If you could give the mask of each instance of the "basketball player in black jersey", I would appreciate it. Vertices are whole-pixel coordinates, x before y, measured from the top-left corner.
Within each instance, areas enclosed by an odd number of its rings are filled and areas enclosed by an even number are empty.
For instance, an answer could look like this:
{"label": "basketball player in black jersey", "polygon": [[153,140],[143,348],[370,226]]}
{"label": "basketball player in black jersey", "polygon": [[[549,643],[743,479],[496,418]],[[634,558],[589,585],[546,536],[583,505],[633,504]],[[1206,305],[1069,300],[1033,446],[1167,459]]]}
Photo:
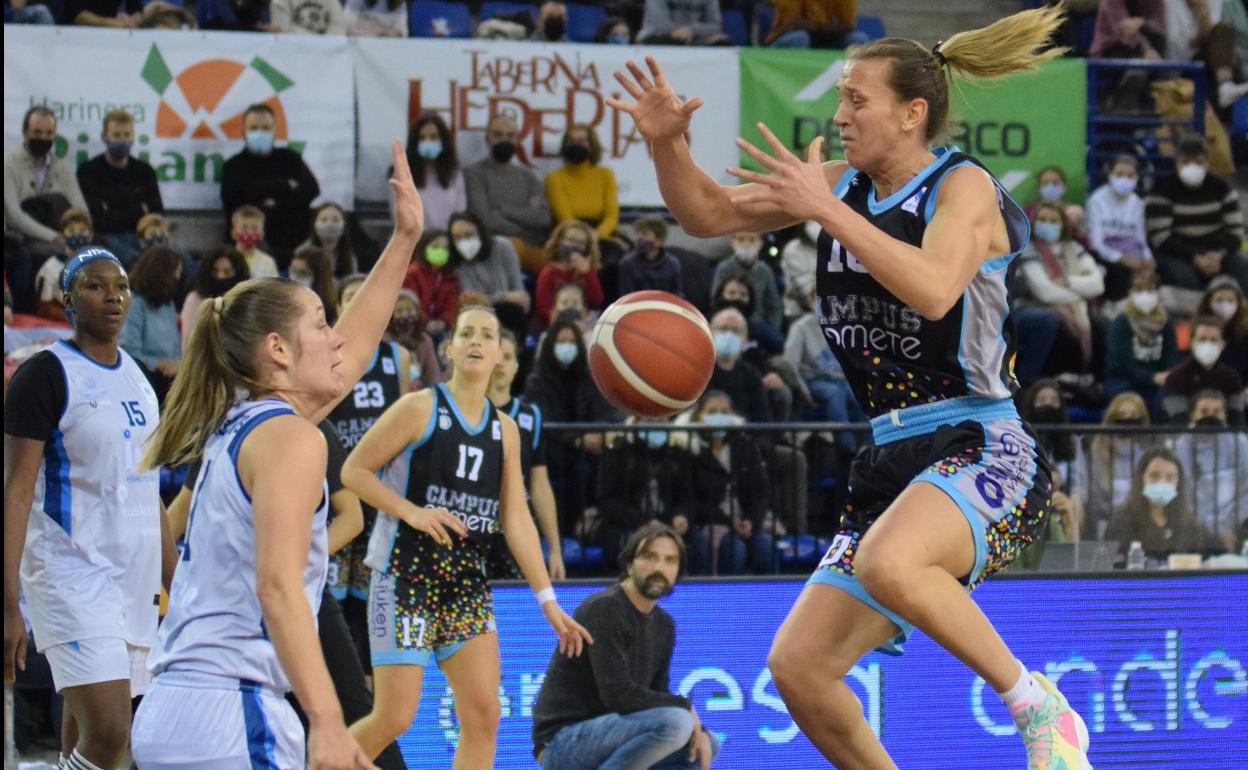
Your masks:
{"label": "basketball player in black jersey", "polygon": [[499,720],[499,650],[485,566],[489,538],[501,529],[522,573],[536,593],[546,619],[558,633],[560,652],[578,656],[590,635],[558,606],[544,565],[538,537],[526,503],[520,464],[520,436],[513,419],[495,409],[486,396],[490,378],[501,357],[498,318],[490,307],[469,305],[458,314],[447,350],[454,367],[449,382],[405,396],[383,414],[352,451],[343,469],[343,482],[379,511],[370,540],[366,564],[374,570],[370,583],[369,626],[376,700],[372,713],[351,726],[351,732],[371,757],[409,728],[418,709],[424,666],[436,661],[453,690],[460,731],[454,766],[458,770],[492,768]]}
{"label": "basketball player in black jersey", "polygon": [[[548,568],[551,580],[563,580],[566,576],[558,527],[556,502],[549,479],[542,431],[543,414],[537,405],[511,393],[511,388],[518,369],[517,340],[509,330],[503,328],[500,333],[501,360],[491,379],[488,397],[496,408],[516,421],[521,440],[521,468],[531,506],[539,529],[549,546]],[[500,533],[492,538],[490,549],[490,578],[495,579],[513,579],[521,576],[507,548],[505,537]]]}
{"label": "basketball player in black jersey", "polygon": [[[932,146],[946,127],[950,78],[965,75],[992,78],[1035,67],[1062,52],[1044,49],[1063,16],[1059,6],[1019,13],[983,29],[958,34],[929,50],[912,41],[888,37],[850,50],[839,81],[840,105],[834,117],[847,159],[821,164],[822,139],[814,140],[803,162],[761,125],[771,156],[739,138],[738,143],[765,171],[728,170],[749,184],[723,188],[693,162],[685,136],[700,99],[680,100],[652,58],[649,75],[633,62],[617,78],[635,102],[607,101],[630,114],[650,146],[664,200],[686,231],[700,237],[783,228],[806,220],[819,223],[817,288],[821,326],[864,410],[871,416],[876,447],[864,449],[854,463],[840,531],[774,640],[768,664],[791,714],[816,746],[841,769],[895,768],[843,677],[861,656],[875,648],[898,653],[907,632],[916,625],[987,681],[1011,709],[1027,749],[1029,770],[1086,770],[1087,728],[1055,687],[1017,661],[967,591],[1017,557],[1047,523],[1051,482],[1047,465],[1011,403],[1013,343],[1004,272],[1029,237],[1025,218],[1000,184],[975,161],[953,148]],[[931,764],[960,765],[957,756],[942,756]]]}

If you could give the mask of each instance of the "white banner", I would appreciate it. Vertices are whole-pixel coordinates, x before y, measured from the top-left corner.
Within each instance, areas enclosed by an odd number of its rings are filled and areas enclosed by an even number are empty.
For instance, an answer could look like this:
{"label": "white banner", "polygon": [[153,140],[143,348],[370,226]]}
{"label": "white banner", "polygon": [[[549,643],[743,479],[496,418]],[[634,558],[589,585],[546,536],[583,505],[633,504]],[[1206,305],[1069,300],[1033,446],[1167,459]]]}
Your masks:
{"label": "white banner", "polygon": [[[434,111],[442,115],[455,132],[461,167],[486,157],[484,131],[491,114],[504,113],[515,117],[520,130],[518,161],[534,168],[540,176],[561,163],[558,157],[561,138],[568,125],[584,122],[595,127],[604,149],[603,163],[616,173],[621,206],[663,206],[647,148],[628,116],[604,105],[604,97],[626,95],[611,74],[630,58],[641,62],[645,51],[625,46],[426,39],[355,39],[354,43],[359,123],[359,159],[356,194],[359,201],[385,201],[388,197],[389,141],[406,135],[407,127],[423,112]],[[702,96],[707,102],[692,118],[692,151],[699,164],[720,181],[730,182],[723,169],[736,164],[739,154],[734,144],[739,118],[738,52],[732,48],[652,49],[676,91],[684,97]]]}
{"label": "white banner", "polygon": [[354,100],[351,50],[347,38],[243,33],[212,33],[4,25],[4,154],[21,145],[21,117],[30,106],[43,103],[58,116],[57,156],[68,158],[75,166],[102,152],[102,118],[107,111],[121,107],[135,115],[136,139],[132,153],[155,166],[165,206],[170,209],[219,209],[222,163],[242,150],[242,112],[251,103],[267,103],[278,114],[278,142],[299,150],[320,183],[321,199],[351,205],[354,176]]}

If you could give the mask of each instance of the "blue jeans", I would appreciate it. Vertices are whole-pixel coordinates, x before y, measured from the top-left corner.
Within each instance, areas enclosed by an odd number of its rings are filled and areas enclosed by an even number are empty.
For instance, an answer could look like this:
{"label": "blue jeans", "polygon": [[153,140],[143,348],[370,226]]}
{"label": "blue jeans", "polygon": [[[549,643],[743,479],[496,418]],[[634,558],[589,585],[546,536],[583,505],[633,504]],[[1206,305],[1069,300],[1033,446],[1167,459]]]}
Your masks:
{"label": "blue jeans", "polygon": [[[687,710],[676,707],[660,707],[627,714],[610,713],[561,728],[546,746],[541,761],[541,770],[696,770],[698,764],[687,761],[687,748],[694,726],[693,715]],[[720,744],[714,734],[710,734],[712,754],[718,755]]]}
{"label": "blue jeans", "polygon": [[[818,405],[808,411],[807,417],[819,421],[838,423],[867,422],[866,416],[859,406],[846,380],[821,379],[806,380],[807,387]],[[839,431],[836,440],[841,447],[849,451],[855,450],[857,446],[857,438],[851,431]]]}
{"label": "blue jeans", "polygon": [[1014,365],[1017,378],[1024,387],[1029,386],[1043,376],[1045,364],[1056,341],[1061,323],[1056,313],[1049,309],[1040,307],[1029,307],[1011,311],[1015,323],[1017,354]]}

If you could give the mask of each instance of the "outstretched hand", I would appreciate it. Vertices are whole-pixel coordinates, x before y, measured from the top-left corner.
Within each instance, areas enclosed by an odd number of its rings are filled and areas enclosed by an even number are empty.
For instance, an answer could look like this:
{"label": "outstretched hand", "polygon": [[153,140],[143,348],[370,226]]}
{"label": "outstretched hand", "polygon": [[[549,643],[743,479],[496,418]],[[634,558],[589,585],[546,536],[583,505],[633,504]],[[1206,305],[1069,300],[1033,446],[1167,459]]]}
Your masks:
{"label": "outstretched hand", "polygon": [[626,64],[632,78],[618,70],[613,73],[616,79],[635,101],[632,105],[615,98],[607,98],[605,103],[632,116],[638,130],[648,142],[684,135],[688,130],[692,114],[703,104],[703,100],[697,97],[687,100],[681,100],[667,81],[653,56],[647,56],[645,60],[654,81],[631,59]]}
{"label": "outstretched hand", "polygon": [[554,599],[543,603],[542,608],[547,620],[556,632],[559,638],[558,649],[559,653],[569,658],[576,657],[581,654],[586,643],[593,644],[593,640],[588,630],[567,615]]}
{"label": "outstretched hand", "polygon": [[394,195],[394,210],[395,222],[394,229],[396,233],[418,240],[423,231],[423,205],[413,180],[406,152],[402,144],[396,140],[392,144],[392,156],[393,174],[389,181]]}
{"label": "outstretched hand", "polygon": [[746,182],[755,183],[755,188],[737,198],[737,203],[768,203],[776,206],[797,220],[811,220],[823,210],[829,201],[835,201],[823,170],[822,159],[822,137],[815,138],[808,147],[807,158],[803,161],[793,153],[763,124],[756,125],[775,156],[768,155],[743,138],[736,139],[737,146],[762,166],[768,173],[754,172],[737,166],[727,169],[728,173]]}

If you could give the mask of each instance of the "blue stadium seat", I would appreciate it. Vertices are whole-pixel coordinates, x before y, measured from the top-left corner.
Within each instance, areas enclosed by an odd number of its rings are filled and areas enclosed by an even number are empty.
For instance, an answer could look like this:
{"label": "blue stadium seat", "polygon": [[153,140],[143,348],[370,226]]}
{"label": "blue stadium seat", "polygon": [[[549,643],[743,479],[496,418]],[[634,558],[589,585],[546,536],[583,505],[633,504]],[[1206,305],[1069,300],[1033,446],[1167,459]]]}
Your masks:
{"label": "blue stadium seat", "polygon": [[601,568],[605,564],[604,550],[601,546],[593,545],[583,547],[584,567],[591,569]]}
{"label": "blue stadium seat", "polygon": [[760,45],[770,31],[774,20],[774,8],[771,4],[756,5],[754,15],[757,35]]}
{"label": "blue stadium seat", "polygon": [[817,541],[814,535],[805,534],[796,536],[794,540],[795,551],[794,556],[795,563],[805,566],[812,566],[818,562],[822,554],[817,545]]}
{"label": "blue stadium seat", "polygon": [[865,34],[872,40],[883,38],[887,36],[883,20],[880,17],[867,15],[858,15],[856,22],[856,29]]}
{"label": "blue stadium seat", "polygon": [[491,0],[482,4],[479,14],[479,19],[483,21],[502,14],[513,14],[517,12],[527,12],[535,22],[538,17],[538,8],[536,4],[516,2],[509,2],[502,0]]}
{"label": "blue stadium seat", "polygon": [[607,17],[606,11],[601,7],[576,3],[570,3],[566,5],[567,13],[567,36],[571,41],[580,42],[592,42],[599,26]]}
{"label": "blue stadium seat", "polygon": [[562,538],[562,554],[565,566],[568,568],[578,567],[582,565],[584,557],[581,545],[576,539],[569,537]]}
{"label": "blue stadium seat", "polygon": [[1248,96],[1242,96],[1234,102],[1232,107],[1231,134],[1242,138],[1248,135]]}
{"label": "blue stadium seat", "polygon": [[737,10],[726,10],[721,13],[723,30],[733,45],[738,46],[750,46],[750,35],[744,14]]}
{"label": "blue stadium seat", "polygon": [[[466,5],[460,2],[444,2],[440,0],[416,0],[409,5],[409,37],[432,37],[471,38],[473,29],[472,20]],[[448,35],[437,35],[434,30],[434,23],[440,19],[450,30]]]}

